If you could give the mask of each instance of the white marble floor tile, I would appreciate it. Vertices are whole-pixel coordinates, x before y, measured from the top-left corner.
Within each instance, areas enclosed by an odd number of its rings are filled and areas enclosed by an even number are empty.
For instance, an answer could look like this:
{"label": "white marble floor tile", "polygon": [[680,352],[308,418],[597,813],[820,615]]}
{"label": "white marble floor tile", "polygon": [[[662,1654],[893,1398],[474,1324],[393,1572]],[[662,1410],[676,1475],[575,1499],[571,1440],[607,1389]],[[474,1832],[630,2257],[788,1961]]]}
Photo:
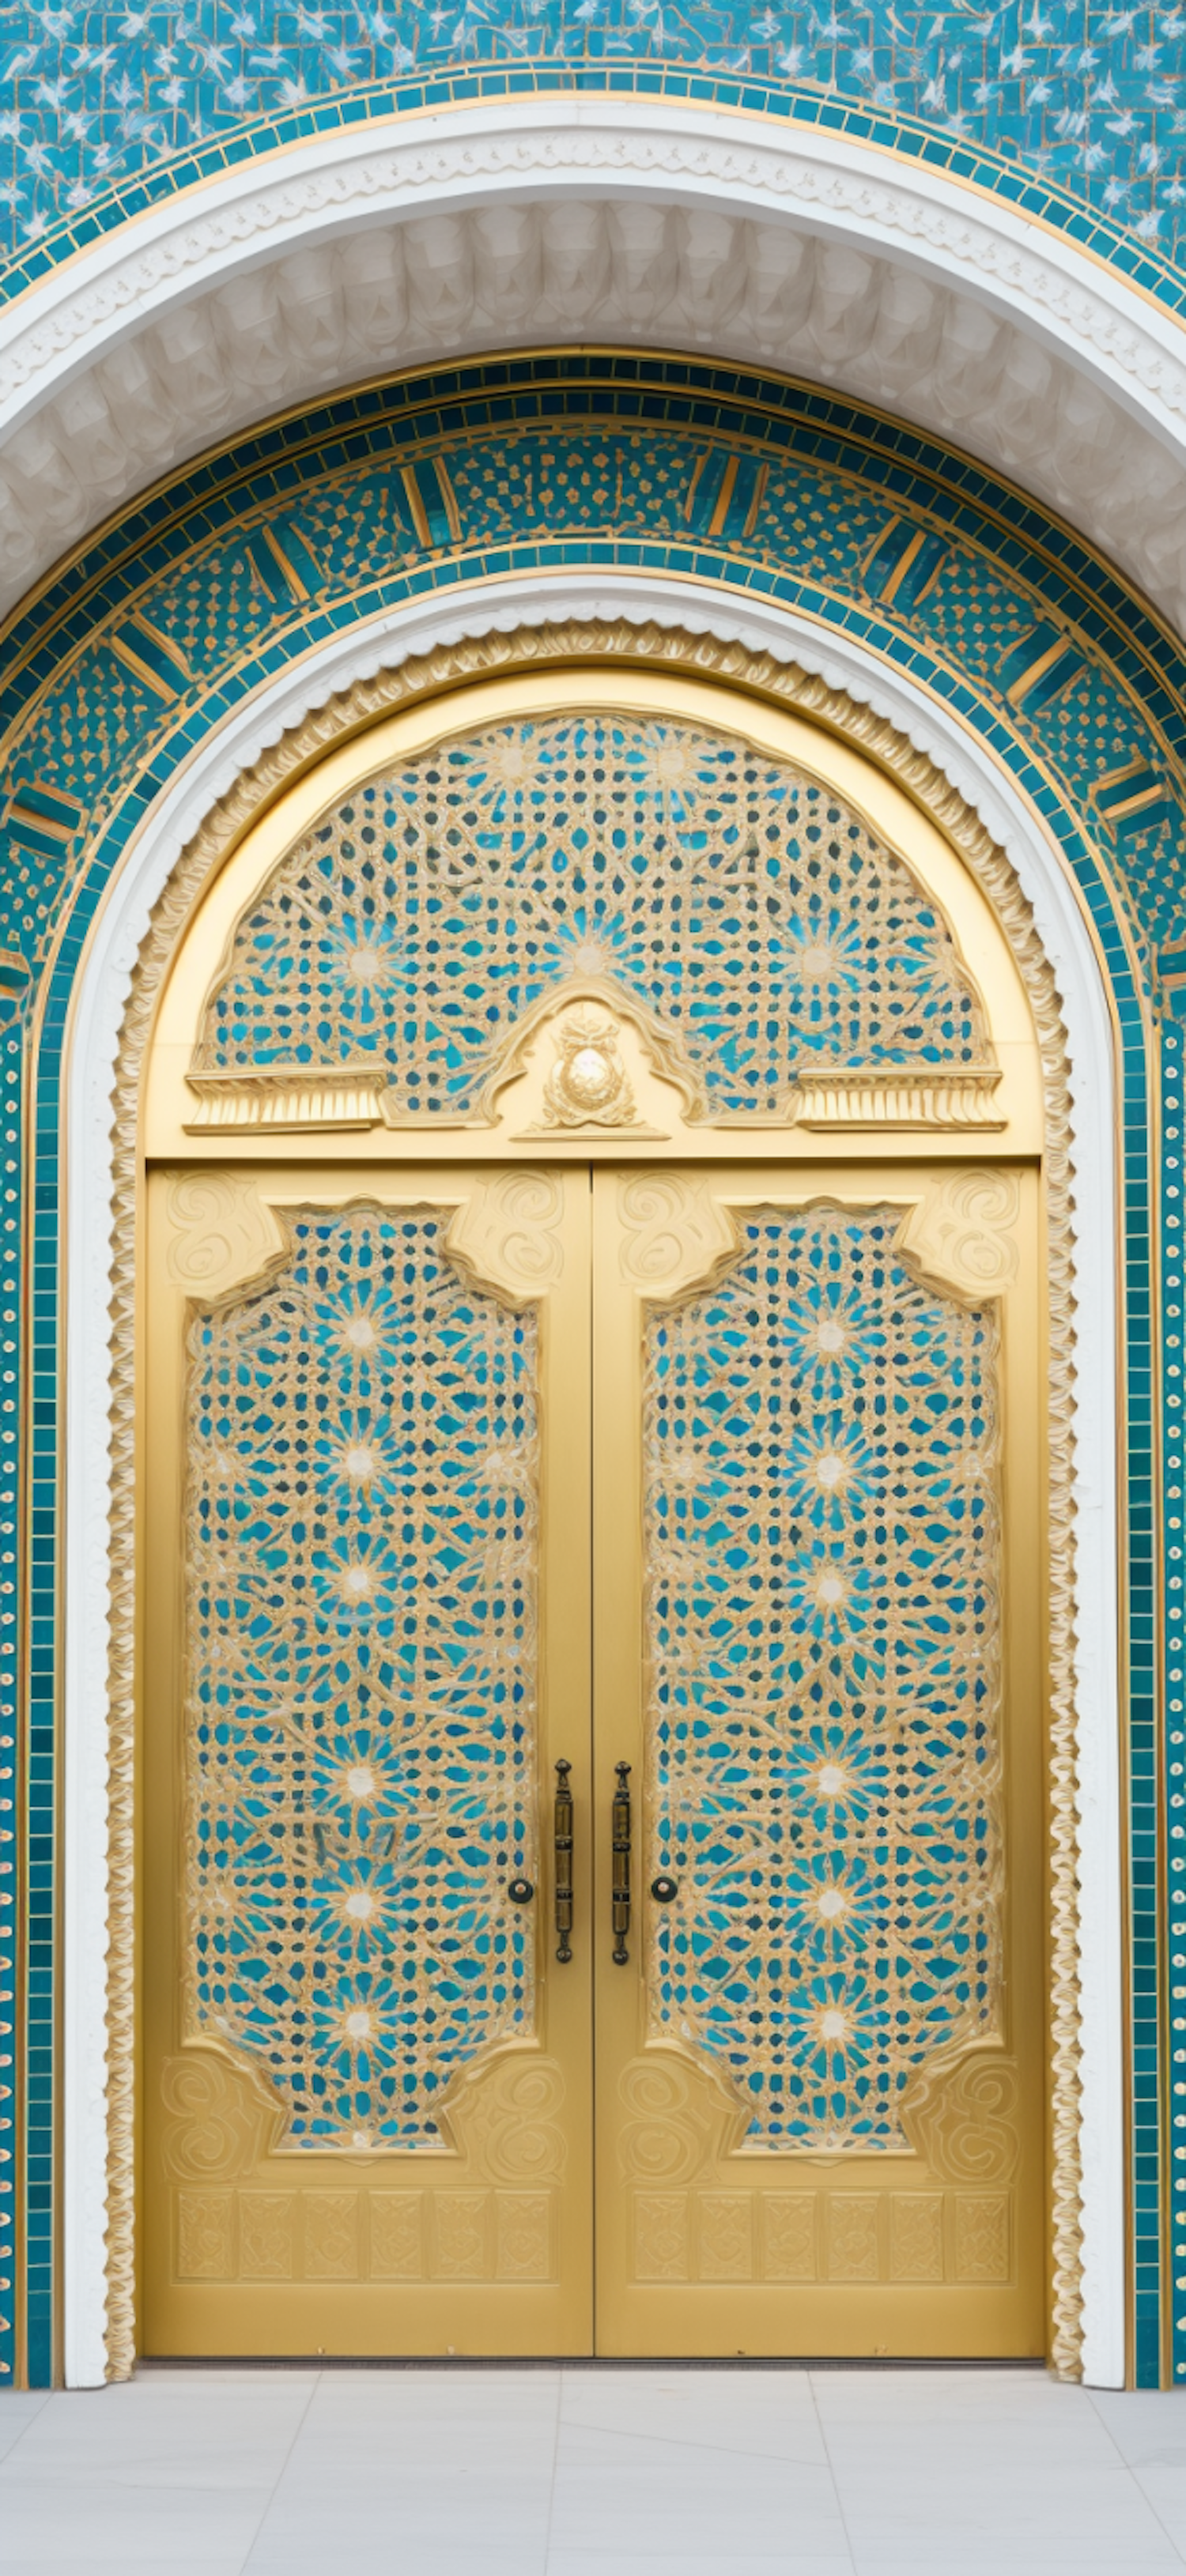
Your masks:
{"label": "white marble floor tile", "polygon": [[1040,2369],[999,2370],[922,2368],[869,2370],[859,2369],[814,2369],[810,2373],[815,2398],[824,2420],[923,2423],[955,2423],[970,2419],[983,2423],[1014,2419],[1029,2421],[1039,2410],[1051,2419],[1084,2411],[1087,2401],[1084,2390],[1055,2383]]}
{"label": "white marble floor tile", "polygon": [[938,2505],[921,2490],[907,2500],[842,2495],[846,2531],[859,2569],[903,2562],[912,2555],[919,2568],[966,2571],[995,2565],[1012,2576],[1019,2558],[1043,2556],[1048,2569],[1096,2568],[1136,2560],[1152,2569],[1174,2570],[1183,2564],[1173,2542],[1140,2492],[1127,2485],[1106,2504],[1097,2496],[1077,2502],[1070,2494],[1017,2497],[1005,2491],[998,2497],[995,2511],[970,2501],[961,2512],[957,2501]]}
{"label": "white marble floor tile", "polygon": [[1064,2571],[1081,2565],[1092,2576],[1177,2576],[1183,2562],[1176,2554],[1146,2554],[1138,2542],[1126,2543],[1114,2554],[1059,2557],[1036,2543],[1022,2554],[1015,2550],[996,2548],[988,2556],[961,2553],[956,2557],[934,2562],[912,2550],[897,2557],[856,2553],[854,2559],[855,2576],[924,2576],[932,2576],[936,2567],[943,2566],[945,2576],[1064,2576]]}
{"label": "white marble floor tile", "polygon": [[[3,2556],[0,2561],[4,2576],[97,2576],[98,2564],[84,2539],[79,2546],[80,2554],[71,2555],[55,2550],[54,2556]],[[229,2555],[190,2555],[184,2548],[172,2547],[166,2560],[146,2562],[150,2576],[242,2576],[244,2556],[237,2544]],[[125,2564],[136,2569],[136,2576],[147,2576],[144,2564],[129,2559]],[[103,2576],[107,2576],[109,2562],[102,2562]]]}
{"label": "white marble floor tile", "polygon": [[216,2364],[156,2361],[150,2358],[137,2363],[132,2381],[118,2383],[110,2390],[87,2393],[114,2395],[126,2403],[134,2392],[138,2404],[148,2395],[157,2398],[176,2397],[188,2403],[205,2389],[218,2393],[269,2391],[281,2394],[290,2390],[309,2396],[328,2375],[315,2365],[255,2364],[248,2362],[226,2366]]}
{"label": "white marble floor tile", "polygon": [[948,2494],[993,2497],[1003,2485],[1020,2496],[1040,2496],[1043,2492],[1083,2494],[1112,2477],[1131,2481],[1132,2473],[1111,2444],[1043,2457],[1039,2448],[1024,2440],[965,2439],[947,2447],[939,2437],[927,2443],[904,2437],[897,2445],[872,2436],[866,2441],[838,2441],[830,2430],[826,2433],[828,2461],[842,2491],[891,2495],[924,2492],[938,2498]]}
{"label": "white marble floor tile", "polygon": [[146,2371],[128,2387],[71,2396],[0,2397],[0,2576],[311,2576],[355,2568],[364,2576],[565,2576],[811,2576],[1063,2576],[1166,2576],[1186,2570],[1186,2396],[1129,2396],[1061,2388],[1035,2373],[516,2369],[492,2371]]}
{"label": "white marble floor tile", "polygon": [[1087,2392],[1091,2409],[1108,2432],[1123,2456],[1135,2465],[1150,2460],[1173,2465],[1186,2465],[1186,2391],[1094,2391]]}
{"label": "white marble floor tile", "polygon": [[1154,2460],[1133,2463],[1132,2475],[1155,2515],[1181,2554],[1186,2558],[1186,2459],[1181,2466],[1167,2465]]}
{"label": "white marble floor tile", "polygon": [[854,2563],[844,2543],[832,2554],[780,2553],[776,2555],[749,2553],[741,2542],[725,2560],[697,2560],[682,2552],[636,2551],[628,2544],[612,2550],[592,2552],[550,2549],[545,2576],[687,2576],[690,2568],[698,2576],[712,2563],[719,2576],[853,2576]]}
{"label": "white marble floor tile", "polygon": [[273,2492],[269,2511],[285,2518],[294,2530],[320,2528],[329,2546],[334,2529],[354,2515],[364,2520],[383,2514],[397,2514],[403,2523],[423,2531],[486,2531],[494,2543],[530,2526],[547,2527],[553,2489],[547,2466],[529,2479],[512,2473],[505,2477],[434,2470],[417,2477],[399,2460],[384,2473],[370,2474],[330,2461],[312,2478],[299,2458]]}
{"label": "white marble floor tile", "polygon": [[547,2576],[547,2533],[530,2529],[505,2537],[478,2524],[461,2533],[447,2528],[429,2532],[393,2511],[380,2514],[343,2516],[328,2539],[323,2530],[293,2525],[283,2516],[267,2515],[244,2562],[242,2576],[316,2576],[348,2571],[350,2576],[417,2576],[422,2569],[434,2576]]}
{"label": "white marble floor tile", "polygon": [[735,2557],[841,2554],[846,2546],[832,2478],[826,2467],[689,2444],[562,2426],[558,2444],[552,2528],[552,2552],[609,2552],[616,2545],[727,2567]]}
{"label": "white marble floor tile", "polygon": [[310,2391],[292,2391],[281,2404],[267,2390],[237,2393],[231,2388],[196,2393],[192,2406],[183,2410],[123,2388],[82,2394],[56,2394],[27,2429],[15,2454],[0,2469],[0,2494],[10,2474],[49,2486],[90,2486],[100,2493],[113,2486],[168,2489],[181,2485],[216,2490],[262,2487],[268,2494],[284,2464],[309,2403]]}
{"label": "white marble floor tile", "polygon": [[165,2571],[181,2555],[208,2562],[210,2576],[240,2570],[269,2501],[267,2489],[228,2497],[176,2485],[166,2499],[125,2487],[102,2491],[62,2481],[57,2486],[5,2477],[0,2486],[0,2569],[8,2576],[14,2563],[31,2562],[56,2576],[61,2564],[83,2559],[95,2572],[127,2569]]}

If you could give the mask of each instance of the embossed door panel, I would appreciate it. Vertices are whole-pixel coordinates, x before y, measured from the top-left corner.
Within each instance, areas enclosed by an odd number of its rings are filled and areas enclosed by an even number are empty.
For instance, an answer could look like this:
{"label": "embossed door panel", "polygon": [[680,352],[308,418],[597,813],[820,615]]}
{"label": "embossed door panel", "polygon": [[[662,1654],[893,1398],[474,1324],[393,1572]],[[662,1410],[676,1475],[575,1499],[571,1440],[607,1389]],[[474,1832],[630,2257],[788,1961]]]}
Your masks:
{"label": "embossed door panel", "polygon": [[[1044,2348],[1042,2208],[1042,1545],[1037,1173],[1007,1166],[954,1169],[882,1162],[825,1169],[728,1167],[594,1175],[595,1766],[600,1851],[597,1902],[598,2340],[602,2351],[1040,2354]],[[612,1964],[609,1824],[615,1764],[632,1767],[632,1915],[625,1964]]]}
{"label": "embossed door panel", "polygon": [[156,1172],[149,1189],[145,1702],[145,2349],[151,2353],[581,2352],[592,2341],[589,1887],[578,1884],[574,1960],[554,1977],[547,1783],[560,1755],[585,1769],[588,1745],[590,1202],[588,1173],[292,1166]]}
{"label": "embossed door panel", "polygon": [[[660,1166],[245,1165],[159,1169],[149,1184],[145,1697],[145,2350],[172,2353],[629,2352],[1040,2353],[1042,2349],[1042,1538],[1038,1174],[1019,1163],[732,1163]],[[577,1916],[564,1965],[553,1920],[552,1776],[559,1757],[574,1764]],[[618,1762],[631,1763],[630,1926],[613,1932],[611,1800]]]}

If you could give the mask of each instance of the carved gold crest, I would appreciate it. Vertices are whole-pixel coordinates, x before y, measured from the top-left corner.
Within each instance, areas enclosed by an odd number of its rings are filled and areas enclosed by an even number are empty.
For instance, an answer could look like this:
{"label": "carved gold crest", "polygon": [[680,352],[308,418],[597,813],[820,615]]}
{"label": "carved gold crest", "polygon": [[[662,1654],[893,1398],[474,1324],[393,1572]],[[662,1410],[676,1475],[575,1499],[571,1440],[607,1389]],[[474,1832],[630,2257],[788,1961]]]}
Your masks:
{"label": "carved gold crest", "polygon": [[568,1013],[553,1033],[557,1057],[544,1086],[544,1108],[548,1123],[564,1127],[624,1127],[638,1122],[631,1084],[621,1057],[617,1030],[612,1020],[588,1007]]}

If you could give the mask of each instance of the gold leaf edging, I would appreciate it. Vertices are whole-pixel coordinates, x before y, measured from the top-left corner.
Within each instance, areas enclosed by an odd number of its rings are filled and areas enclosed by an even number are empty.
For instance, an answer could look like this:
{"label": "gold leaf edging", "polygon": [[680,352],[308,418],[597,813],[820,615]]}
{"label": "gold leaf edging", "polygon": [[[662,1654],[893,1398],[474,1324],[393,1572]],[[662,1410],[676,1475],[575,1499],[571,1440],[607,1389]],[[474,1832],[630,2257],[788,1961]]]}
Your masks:
{"label": "gold leaf edging", "polygon": [[114,1097],[111,1641],[109,1662],[108,2279],[108,2378],[127,2378],[135,2360],[135,1857],[136,1285],[140,1229],[139,1112],[142,1070],[168,966],[201,891],[263,809],[320,757],[385,714],[486,677],[584,662],[664,668],[728,684],[817,721],[861,749],[903,786],[956,847],[992,905],[1019,970],[1034,1014],[1044,1077],[1050,1333],[1048,1424],[1050,1481],[1051,2175],[1051,2361],[1060,2377],[1081,2376],[1080,2101],[1073,1584],[1074,1579],[1073,1426],[1074,1348],[1067,1045],[1052,971],[1011,863],[950,781],[889,722],[799,666],[683,630],[621,621],[569,621],[474,639],[414,657],[328,700],[241,774],[182,853],[142,941],[121,1033]]}

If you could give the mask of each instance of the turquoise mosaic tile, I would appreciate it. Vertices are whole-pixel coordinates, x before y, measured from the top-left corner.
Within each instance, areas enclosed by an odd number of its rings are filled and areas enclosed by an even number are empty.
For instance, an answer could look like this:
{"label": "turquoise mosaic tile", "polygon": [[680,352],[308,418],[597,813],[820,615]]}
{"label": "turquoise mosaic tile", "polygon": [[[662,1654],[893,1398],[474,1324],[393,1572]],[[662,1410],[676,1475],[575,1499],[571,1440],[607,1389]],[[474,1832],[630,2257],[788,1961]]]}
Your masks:
{"label": "turquoise mosaic tile", "polygon": [[[25,2314],[31,2377],[50,2369],[53,2096],[41,2050],[54,2007],[52,1876],[57,1308],[57,1114],[64,1024],[77,955],[103,886],[150,803],[192,743],[313,641],[439,587],[537,565],[627,562],[762,594],[858,638],[962,714],[1048,820],[1092,918],[1110,981],[1122,1044],[1132,1517],[1126,1578],[1131,1609],[1133,2173],[1138,2363],[1144,2382],[1157,2381],[1162,2335],[1158,1802],[1160,1552],[1154,1518],[1149,1141],[1144,1012],[1152,1004],[1178,1048],[1176,962],[1186,942],[1186,669],[1174,640],[1070,534],[976,468],[857,408],[729,369],[579,357],[452,370],[391,386],[278,425],[195,469],[107,530],[9,633],[0,699],[8,756],[3,785],[0,947],[14,958],[7,1049],[36,997],[42,1012],[29,1062],[37,1150],[29,1245],[35,1293],[27,1492],[38,1556],[31,1623],[28,1759],[39,1802],[28,1858],[33,1898],[27,2002],[38,2017],[38,2084],[24,2109],[28,2180]],[[902,526],[924,536],[928,580],[904,581]],[[280,547],[263,566],[258,539],[266,522]],[[697,525],[696,497],[706,476],[716,497]],[[742,480],[749,500],[740,519],[729,503]],[[300,586],[284,577],[299,547]]]}
{"label": "turquoise mosaic tile", "polygon": [[306,135],[479,96],[571,87],[710,101],[861,134],[884,149],[938,162],[1115,259],[1157,294],[1179,249],[1186,192],[1182,85],[1184,17],[1176,8],[1130,10],[1052,0],[1031,9],[891,6],[738,7],[698,0],[480,0],[457,16],[415,0],[396,6],[255,8],[240,0],[196,0],[194,7],[0,8],[0,205],[12,292],[160,196]]}
{"label": "turquoise mosaic tile", "polygon": [[[1167,2279],[1173,2281],[1186,2257],[1186,1595],[1184,1530],[1186,1489],[1184,1346],[1183,1131],[1186,1058],[1181,1030],[1171,1026],[1163,1031],[1161,1053],[1161,1178],[1162,1346],[1160,1443],[1165,1514],[1163,1636],[1165,1693],[1161,1799],[1153,1786],[1149,1803],[1161,1804],[1164,1821],[1164,1890],[1169,1946],[1167,1993],[1146,1998],[1162,2024],[1168,2089],[1167,2174],[1164,2211],[1151,2201],[1148,2220],[1162,2219]],[[1173,2379],[1186,2382],[1186,2301],[1170,2292]]]}
{"label": "turquoise mosaic tile", "polygon": [[[18,2123],[52,2107],[52,2072],[45,2070],[42,2099],[20,2100],[18,2047],[14,2046],[20,1937],[23,1925],[30,1967],[42,1965],[34,1950],[53,1888],[31,1890],[21,1906],[22,1842],[18,1835],[18,1803],[23,1785],[17,1740],[20,1622],[17,1587],[18,1417],[18,1323],[21,1293],[21,1131],[22,1039],[13,1029],[0,1042],[0,1112],[3,1142],[2,1214],[0,1218],[0,2385],[13,2381],[16,2361],[16,2279],[18,2260]],[[28,2011],[24,2029],[52,2050],[52,2024]],[[53,1751],[51,1743],[49,1779],[52,1795]]]}

